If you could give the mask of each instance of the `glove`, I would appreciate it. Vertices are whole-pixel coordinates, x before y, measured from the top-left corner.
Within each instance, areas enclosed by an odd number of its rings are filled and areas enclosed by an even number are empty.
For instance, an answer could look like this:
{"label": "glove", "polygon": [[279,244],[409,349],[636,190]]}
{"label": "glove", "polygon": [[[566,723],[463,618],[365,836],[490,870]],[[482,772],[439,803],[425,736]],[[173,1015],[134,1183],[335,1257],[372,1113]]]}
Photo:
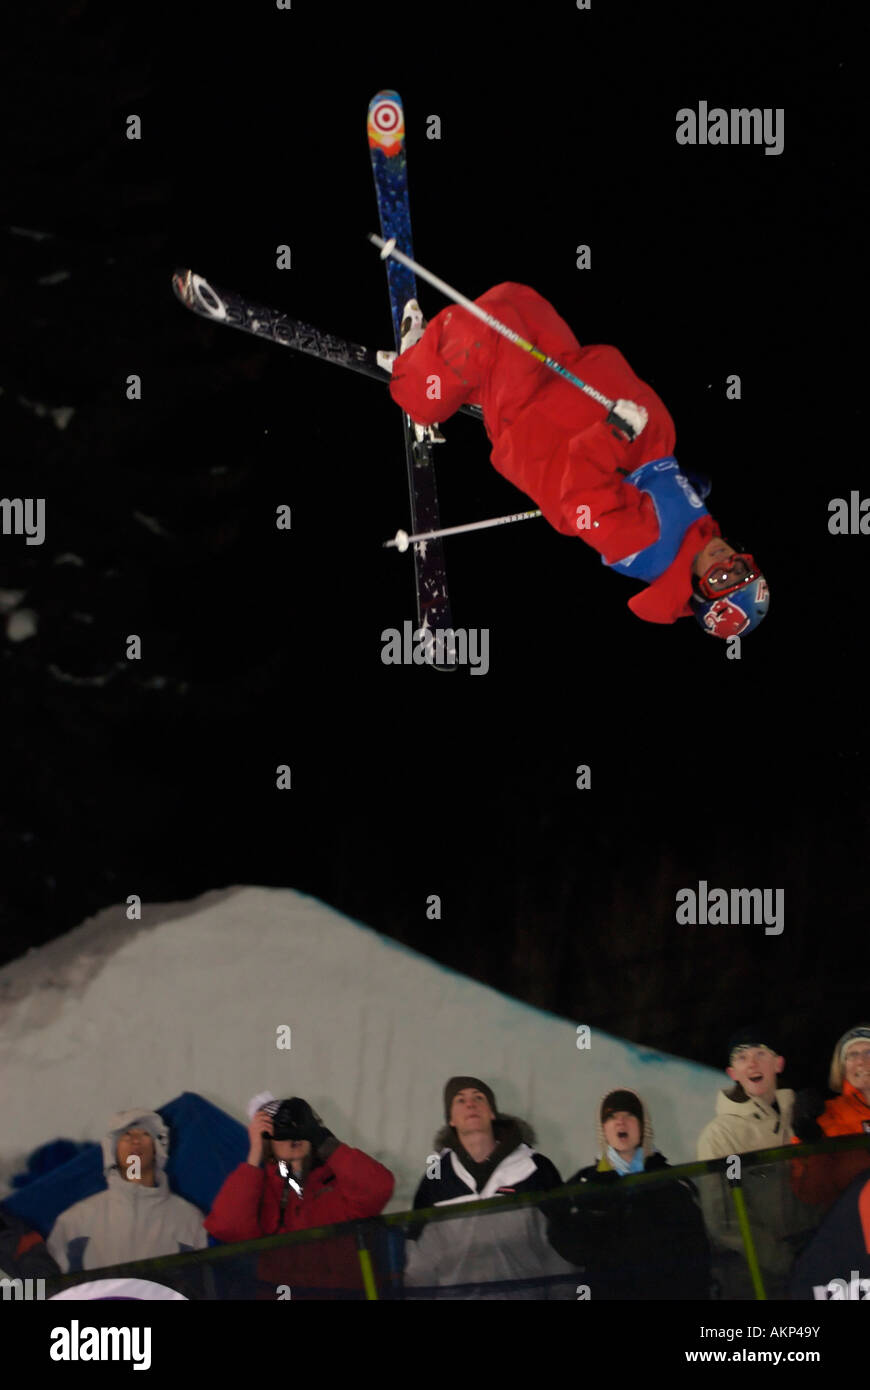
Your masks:
{"label": "glove", "polygon": [[615,1169],[606,1169],[608,1170],[597,1171],[585,1181],[596,1187],[601,1184],[617,1184],[619,1181],[619,1175]]}
{"label": "glove", "polygon": [[685,469],[680,469],[693,489],[702,500],[708,496],[711,490],[712,484],[710,479],[705,475],[689,471]]}
{"label": "glove", "polygon": [[319,1154],[325,1146],[330,1153],[339,1145],[335,1137],[322,1123],[309,1104],[304,1099],[296,1097],[282,1103],[275,1117],[274,1129],[280,1132],[274,1137],[310,1142],[313,1150]]}
{"label": "glove", "polygon": [[654,1171],[663,1169],[669,1166],[667,1161],[663,1154],[659,1152],[654,1152],[648,1156],[645,1162],[644,1171]]}
{"label": "glove", "polygon": [[618,1191],[621,1179],[615,1169],[594,1172],[586,1181],[592,1190],[589,1196],[582,1199],[570,1210],[572,1218],[584,1232],[584,1240],[590,1254],[599,1247],[621,1207]]}
{"label": "glove", "polygon": [[614,404],[613,408],[606,418],[606,423],[612,425],[624,435],[628,442],[632,442],[643,430],[648,420],[648,413],[645,408],[627,400],[619,399]]}
{"label": "glove", "polygon": [[824,1110],[825,1104],[820,1092],[810,1087],[799,1092],[795,1096],[792,1118],[792,1128],[795,1135],[803,1142],[809,1143],[825,1138],[824,1134],[816,1119]]}

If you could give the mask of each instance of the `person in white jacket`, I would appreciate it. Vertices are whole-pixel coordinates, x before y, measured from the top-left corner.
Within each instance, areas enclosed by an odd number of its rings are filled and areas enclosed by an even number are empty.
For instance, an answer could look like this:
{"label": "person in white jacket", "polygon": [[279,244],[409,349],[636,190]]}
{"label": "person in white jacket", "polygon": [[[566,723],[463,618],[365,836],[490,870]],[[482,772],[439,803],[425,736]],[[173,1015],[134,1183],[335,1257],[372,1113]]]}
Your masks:
{"label": "person in white jacket", "polygon": [[57,1218],[47,1241],[47,1248],[63,1272],[93,1269],[206,1248],[208,1239],[200,1209],[171,1192],[164,1170],[168,1156],[168,1130],[158,1113],[134,1108],[113,1116],[102,1142],[107,1189],[72,1205]]}
{"label": "person in white jacket", "polygon": [[[534,1204],[493,1213],[411,1227],[406,1234],[405,1296],[435,1299],[575,1299],[579,1274],[548,1244],[546,1215]],[[460,1076],[449,1079],[443,1092],[446,1123],[439,1132],[414,1199],[415,1209],[469,1202],[505,1194],[549,1191],[563,1183],[556,1167],[535,1148],[535,1136],[526,1121],[499,1112],[491,1087],[476,1077]]]}

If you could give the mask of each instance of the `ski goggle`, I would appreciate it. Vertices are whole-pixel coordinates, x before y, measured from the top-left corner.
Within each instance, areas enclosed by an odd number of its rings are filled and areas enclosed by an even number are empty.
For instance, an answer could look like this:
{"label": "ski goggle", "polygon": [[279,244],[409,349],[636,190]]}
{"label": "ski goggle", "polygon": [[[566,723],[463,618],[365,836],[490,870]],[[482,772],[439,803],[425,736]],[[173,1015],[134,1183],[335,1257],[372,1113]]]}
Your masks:
{"label": "ski goggle", "polygon": [[695,577],[695,587],[697,592],[707,599],[711,600],[737,591],[762,576],[760,568],[752,555],[747,552],[739,551],[710,565],[703,575]]}

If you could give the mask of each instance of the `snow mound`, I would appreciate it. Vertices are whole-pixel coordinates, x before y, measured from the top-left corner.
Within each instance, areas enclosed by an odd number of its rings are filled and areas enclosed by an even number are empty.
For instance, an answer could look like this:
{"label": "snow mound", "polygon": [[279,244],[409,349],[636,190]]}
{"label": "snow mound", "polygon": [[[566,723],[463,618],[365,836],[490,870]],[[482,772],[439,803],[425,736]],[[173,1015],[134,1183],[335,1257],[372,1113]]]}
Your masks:
{"label": "snow mound", "polygon": [[[716,1088],[725,1079],[711,1069],[593,1031],[588,1048],[577,1048],[579,1019],[567,1020],[533,1008],[447,969],[294,890],[236,886],[183,903],[143,905],[141,921],[128,921],[124,905],[104,910],[78,928],[0,969],[0,1069],[4,1123],[0,1140],[0,1183],[7,1184],[33,1148],[52,1139],[98,1140],[111,1113],[132,1106],[158,1107],[185,1090],[199,1093],[246,1124],[245,1103],[259,1091],[307,1097],[338,1137],[383,1161],[397,1175],[392,1210],[408,1208],[441,1122],[443,1084],[452,1074],[476,1074],[492,1086],[500,1109],[529,1119],[541,1147],[566,1177],[595,1156],[595,1110],[602,1093],[620,1084],[640,1090],[650,1107],[658,1144],[672,1163],[694,1160],[696,1135],[713,1114]],[[289,1028],[290,1049],[277,1045]]]}

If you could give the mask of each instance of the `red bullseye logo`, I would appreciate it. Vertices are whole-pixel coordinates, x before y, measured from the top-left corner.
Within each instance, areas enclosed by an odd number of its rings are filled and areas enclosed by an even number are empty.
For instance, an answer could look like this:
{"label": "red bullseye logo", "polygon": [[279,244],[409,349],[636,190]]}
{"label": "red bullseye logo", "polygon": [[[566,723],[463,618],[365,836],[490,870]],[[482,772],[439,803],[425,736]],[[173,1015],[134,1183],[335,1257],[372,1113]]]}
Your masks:
{"label": "red bullseye logo", "polygon": [[379,101],[373,106],[369,116],[368,126],[369,144],[382,149],[385,154],[390,155],[396,153],[401,147],[404,136],[404,125],[403,112],[400,104],[394,100],[387,98]]}
{"label": "red bullseye logo", "polygon": [[376,106],[373,115],[373,121],[379,132],[391,134],[401,125],[401,112],[396,104],[391,101],[385,101]]}

